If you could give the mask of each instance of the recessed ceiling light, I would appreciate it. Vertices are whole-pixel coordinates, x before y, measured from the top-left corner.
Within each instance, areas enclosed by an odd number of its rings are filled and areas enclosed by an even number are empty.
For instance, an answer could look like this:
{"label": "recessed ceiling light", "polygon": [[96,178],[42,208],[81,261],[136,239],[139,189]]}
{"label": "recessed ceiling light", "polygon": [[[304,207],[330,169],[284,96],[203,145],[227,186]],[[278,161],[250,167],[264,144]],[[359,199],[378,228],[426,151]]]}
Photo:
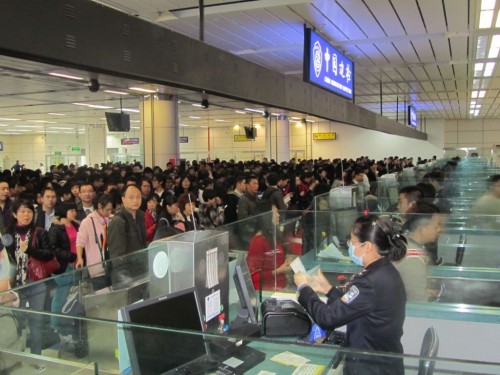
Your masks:
{"label": "recessed ceiling light", "polygon": [[0,118],[0,121],[18,121],[21,119],[11,118]]}
{"label": "recessed ceiling light", "polygon": [[491,27],[493,16],[494,11],[492,10],[482,10],[480,14],[479,27],[480,29],[489,28]]}
{"label": "recessed ceiling light", "polygon": [[128,93],[119,91],[109,90],[104,90],[104,92],[113,94],[124,95],[129,95]]}
{"label": "recessed ceiling light", "polygon": [[147,93],[156,93],[156,90],[152,90],[138,87],[129,87],[130,91],[131,90]]}
{"label": "recessed ceiling light", "polygon": [[83,80],[84,78],[72,75],[62,73],[52,72],[48,75],[59,77],[71,79],[76,80]]}
{"label": "recessed ceiling light", "polygon": [[478,97],[480,98],[484,98],[485,96],[486,91],[485,90],[481,90],[480,92],[479,90]]}
{"label": "recessed ceiling light", "polygon": [[61,116],[66,116],[66,114],[59,113],[55,113],[49,112],[51,113],[47,113],[48,115]]}

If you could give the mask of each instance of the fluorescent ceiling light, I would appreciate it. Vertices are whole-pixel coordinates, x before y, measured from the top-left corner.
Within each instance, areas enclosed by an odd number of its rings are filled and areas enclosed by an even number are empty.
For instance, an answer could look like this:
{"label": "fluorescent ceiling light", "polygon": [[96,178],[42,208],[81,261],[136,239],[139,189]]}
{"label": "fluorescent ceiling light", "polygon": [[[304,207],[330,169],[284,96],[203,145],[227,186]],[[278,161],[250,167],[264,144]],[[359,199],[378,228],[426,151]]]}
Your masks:
{"label": "fluorescent ceiling light", "polygon": [[213,121],[218,122],[227,122],[224,120],[220,119],[216,119]]}
{"label": "fluorescent ceiling light", "polygon": [[128,93],[119,91],[109,90],[104,90],[104,92],[113,94],[124,95],[129,95]]}
{"label": "fluorescent ceiling light", "polygon": [[469,114],[470,112],[470,114],[474,114],[474,110],[470,110]]}
{"label": "fluorescent ceiling light", "polygon": [[131,129],[140,129],[140,127],[131,127]]}
{"label": "fluorescent ceiling light", "polygon": [[38,125],[17,125],[14,127],[19,128],[42,128],[42,126]]}
{"label": "fluorescent ceiling light", "polygon": [[246,112],[247,111],[261,114],[264,114],[264,112],[260,110],[249,108],[244,108]]}
{"label": "fluorescent ceiling light", "polygon": [[84,78],[72,75],[60,73],[54,72],[50,72],[49,75],[58,77],[71,79],[76,80],[83,80]]}
{"label": "fluorescent ceiling light", "polygon": [[481,80],[479,79],[474,79],[473,82],[473,89],[477,89],[481,86],[480,85]]}
{"label": "fluorescent ceiling light", "polygon": [[66,114],[59,113],[55,113],[51,112],[46,114],[49,114],[47,115],[62,116],[66,116]]}
{"label": "fluorescent ceiling light", "polygon": [[28,132],[31,130],[27,129],[7,129],[4,131],[12,132],[10,131],[24,132]]}
{"label": "fluorescent ceiling light", "polygon": [[130,120],[130,122],[135,123],[140,123],[140,120]]}
{"label": "fluorescent ceiling light", "polygon": [[197,103],[193,103],[192,106],[198,107],[202,107],[202,105]]}
{"label": "fluorescent ceiling light", "polygon": [[481,3],[481,10],[493,10],[495,7],[496,0],[482,0]]}
{"label": "fluorescent ceiling light", "polygon": [[479,110],[475,110],[474,113],[475,116],[478,116],[479,114]]}
{"label": "fluorescent ceiling light", "polygon": [[474,68],[474,76],[480,76],[482,71],[483,71],[484,67],[484,63],[475,63]]}
{"label": "fluorescent ceiling light", "polygon": [[244,111],[239,110],[235,110],[236,113],[242,114],[246,114],[246,112]]}
{"label": "fluorescent ceiling light", "polygon": [[0,118],[0,121],[18,121],[21,119],[11,118]]}
{"label": "fluorescent ceiling light", "polygon": [[301,120],[301,118],[299,117],[290,117],[291,120]]}
{"label": "fluorescent ceiling light", "polygon": [[479,28],[482,29],[486,28],[490,28],[492,23],[494,10],[483,10],[480,15]]}
{"label": "fluorescent ceiling light", "polygon": [[42,123],[53,124],[57,124],[58,122],[49,121],[41,120],[27,120],[30,122]]}
{"label": "fluorescent ceiling light", "polygon": [[486,50],[487,46],[488,38],[487,36],[479,36],[477,40],[476,55],[476,59],[481,59],[485,58]]}
{"label": "fluorescent ceiling light", "polygon": [[307,119],[306,118],[306,122],[310,123],[314,123],[315,121]]}
{"label": "fluorescent ceiling light", "polygon": [[239,129],[240,127],[238,124],[234,125],[233,129],[234,128],[235,129]]}
{"label": "fluorescent ceiling light", "polygon": [[493,62],[488,62],[485,67],[484,74],[485,77],[488,77],[492,75],[493,70],[495,66],[495,63]]}
{"label": "fluorescent ceiling light", "polygon": [[278,113],[271,113],[272,116],[278,117],[281,115]]}
{"label": "fluorescent ceiling light", "polygon": [[499,14],[497,17],[497,19],[495,27],[498,28],[500,27],[500,11]]}
{"label": "fluorescent ceiling light", "polygon": [[201,117],[195,116],[189,116],[189,118],[194,119],[201,119]]}
{"label": "fluorescent ceiling light", "polygon": [[138,87],[129,87],[130,91],[131,90],[147,93],[156,93],[156,90],[152,90]]}
{"label": "fluorescent ceiling light", "polygon": [[112,109],[114,108],[110,106],[98,105],[89,105],[87,106],[91,108],[102,109]]}
{"label": "fluorescent ceiling light", "polygon": [[494,35],[491,42],[490,49],[488,54],[488,58],[497,58],[500,47],[500,35]]}
{"label": "fluorescent ceiling light", "polygon": [[187,127],[191,125],[183,124],[179,124],[179,126]]}
{"label": "fluorescent ceiling light", "polygon": [[480,98],[484,98],[485,96],[486,91],[484,90],[480,90],[482,91],[479,91],[478,97]]}
{"label": "fluorescent ceiling light", "polygon": [[472,105],[476,105],[476,101],[471,101],[470,103],[471,107]]}
{"label": "fluorescent ceiling light", "polygon": [[477,98],[478,96],[478,91],[475,90],[471,92],[471,98]]}
{"label": "fluorescent ceiling light", "polygon": [[141,112],[140,111],[136,109],[122,108],[122,111],[132,112],[137,113]]}
{"label": "fluorescent ceiling light", "polygon": [[296,124],[296,127],[302,127],[303,125],[301,121],[297,121],[299,122],[296,122],[295,126]]}
{"label": "fluorescent ceiling light", "polygon": [[49,129],[65,130],[73,130],[73,128],[69,127],[49,127]]}
{"label": "fluorescent ceiling light", "polygon": [[487,89],[489,85],[490,81],[490,78],[486,78],[482,80],[481,89]]}
{"label": "fluorescent ceiling light", "polygon": [[262,126],[259,124],[255,124],[254,127],[258,129]]}
{"label": "fluorescent ceiling light", "polygon": [[0,124],[0,127],[6,127],[10,125],[7,124]]}
{"label": "fluorescent ceiling light", "polygon": [[208,126],[200,126],[200,128],[208,128]]}

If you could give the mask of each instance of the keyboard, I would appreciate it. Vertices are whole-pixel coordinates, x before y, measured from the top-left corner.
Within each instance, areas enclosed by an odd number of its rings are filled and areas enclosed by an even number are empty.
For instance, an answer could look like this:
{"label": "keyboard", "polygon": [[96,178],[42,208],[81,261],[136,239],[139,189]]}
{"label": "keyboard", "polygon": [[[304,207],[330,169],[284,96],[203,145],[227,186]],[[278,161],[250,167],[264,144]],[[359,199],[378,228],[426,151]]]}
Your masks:
{"label": "keyboard", "polygon": [[347,338],[346,333],[342,331],[336,330],[332,330],[327,332],[326,338],[324,342],[326,344],[336,345],[341,346],[345,346],[345,345]]}

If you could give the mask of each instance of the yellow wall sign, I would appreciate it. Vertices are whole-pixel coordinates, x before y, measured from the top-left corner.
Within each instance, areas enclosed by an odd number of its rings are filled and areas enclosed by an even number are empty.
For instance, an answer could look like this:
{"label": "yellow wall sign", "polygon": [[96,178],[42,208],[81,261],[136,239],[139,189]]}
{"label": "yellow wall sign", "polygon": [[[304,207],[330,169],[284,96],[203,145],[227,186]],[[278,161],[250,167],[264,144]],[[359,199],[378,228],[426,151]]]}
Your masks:
{"label": "yellow wall sign", "polygon": [[242,142],[251,141],[254,139],[250,139],[245,136],[247,135],[234,135],[234,142]]}
{"label": "yellow wall sign", "polygon": [[336,133],[334,132],[328,132],[326,133],[313,133],[313,140],[335,140],[336,138]]}

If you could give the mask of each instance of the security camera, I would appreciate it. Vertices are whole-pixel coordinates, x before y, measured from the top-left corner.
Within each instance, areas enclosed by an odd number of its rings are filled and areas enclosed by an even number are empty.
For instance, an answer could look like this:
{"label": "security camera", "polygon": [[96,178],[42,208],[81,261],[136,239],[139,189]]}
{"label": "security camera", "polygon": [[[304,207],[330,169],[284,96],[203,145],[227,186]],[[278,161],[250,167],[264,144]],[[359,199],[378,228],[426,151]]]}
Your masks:
{"label": "security camera", "polygon": [[209,106],[209,101],[207,99],[203,99],[201,102],[201,107],[207,109]]}
{"label": "security camera", "polygon": [[267,119],[267,117],[268,119],[270,115],[269,111],[265,110],[263,113],[263,117]]}
{"label": "security camera", "polygon": [[96,79],[90,79],[88,83],[88,88],[90,92],[97,92],[99,90],[100,86],[99,81]]}

